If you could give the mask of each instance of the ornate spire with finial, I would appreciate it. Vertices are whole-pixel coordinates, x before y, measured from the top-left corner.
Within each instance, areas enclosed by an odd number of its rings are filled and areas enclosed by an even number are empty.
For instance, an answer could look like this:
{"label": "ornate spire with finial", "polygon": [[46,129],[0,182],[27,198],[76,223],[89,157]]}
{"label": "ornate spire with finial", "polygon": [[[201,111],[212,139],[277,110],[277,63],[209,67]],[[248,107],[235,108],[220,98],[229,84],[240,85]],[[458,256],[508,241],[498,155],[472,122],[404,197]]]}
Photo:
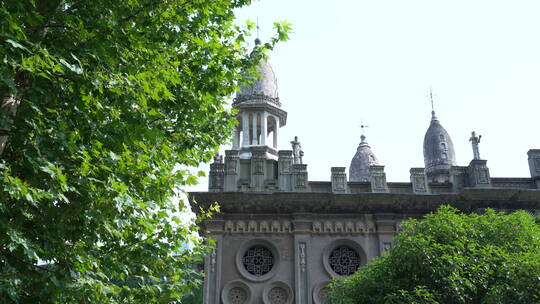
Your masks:
{"label": "ornate spire with finial", "polygon": [[257,16],[256,23],[256,30],[257,36],[256,34],[255,45],[257,46],[261,45],[261,42],[259,34],[260,28],[259,23],[259,19]]}
{"label": "ornate spire with finial", "polygon": [[361,125],[359,126],[361,129],[361,143],[364,143],[366,138],[365,133],[365,128],[366,128],[370,127],[368,126],[363,123],[363,120],[361,120]]}
{"label": "ornate spire with finial", "polygon": [[449,135],[435,115],[434,107],[433,92],[431,88],[429,96],[432,106],[432,116],[430,124],[424,137],[423,150],[424,157],[425,171],[430,181],[444,183],[449,181],[449,171],[451,167],[456,165],[455,153],[452,141]]}
{"label": "ornate spire with finial", "polygon": [[366,140],[365,130],[368,126],[361,121],[361,125],[359,126],[361,129],[361,141],[357,149],[356,153],[351,161],[349,169],[349,181],[360,182],[369,182],[369,167],[373,165],[378,165],[378,161]]}

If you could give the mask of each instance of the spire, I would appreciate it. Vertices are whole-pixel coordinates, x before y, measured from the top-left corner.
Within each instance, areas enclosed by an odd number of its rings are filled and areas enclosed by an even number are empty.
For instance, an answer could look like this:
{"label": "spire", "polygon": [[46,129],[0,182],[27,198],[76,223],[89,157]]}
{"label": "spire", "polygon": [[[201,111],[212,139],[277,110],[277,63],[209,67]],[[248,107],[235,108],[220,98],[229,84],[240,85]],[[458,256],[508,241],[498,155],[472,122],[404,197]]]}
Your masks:
{"label": "spire", "polygon": [[356,153],[351,161],[349,169],[349,181],[364,182],[369,182],[369,167],[372,165],[379,165],[378,161],[366,140],[366,137],[363,133],[361,136],[361,141],[357,149]]}
{"label": "spire", "polygon": [[256,27],[257,35],[255,41],[255,45],[258,46],[262,43],[261,42],[259,34],[260,28],[259,23],[259,19],[257,16]]}
{"label": "spire", "polygon": [[454,147],[451,139],[448,133],[440,123],[436,116],[433,107],[433,96],[431,88],[429,96],[432,104],[432,115],[430,125],[424,137],[423,149],[425,169],[426,173],[431,181],[444,183],[448,181],[449,177],[449,171],[452,166],[456,165]]}

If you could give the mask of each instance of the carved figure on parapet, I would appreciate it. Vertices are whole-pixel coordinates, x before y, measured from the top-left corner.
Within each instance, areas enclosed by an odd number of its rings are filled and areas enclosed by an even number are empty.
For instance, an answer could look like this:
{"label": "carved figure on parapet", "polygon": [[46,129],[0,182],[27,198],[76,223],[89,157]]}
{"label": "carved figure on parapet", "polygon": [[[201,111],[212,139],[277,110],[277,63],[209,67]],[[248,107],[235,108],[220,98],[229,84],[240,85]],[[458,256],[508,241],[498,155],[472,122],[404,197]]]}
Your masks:
{"label": "carved figure on parapet", "polygon": [[218,153],[220,152],[216,152],[214,158],[214,163],[223,163],[223,156]]}
{"label": "carved figure on parapet", "polygon": [[471,136],[472,137],[468,140],[471,142],[473,151],[473,158],[474,160],[478,160],[480,159],[479,148],[479,144],[482,136],[481,135],[477,136],[476,135],[475,131],[472,131]]}
{"label": "carved figure on parapet", "polygon": [[293,164],[302,164],[302,158],[304,155],[304,153],[301,147],[301,145],[299,141],[297,136],[295,136],[293,141],[291,141],[292,148],[293,152]]}

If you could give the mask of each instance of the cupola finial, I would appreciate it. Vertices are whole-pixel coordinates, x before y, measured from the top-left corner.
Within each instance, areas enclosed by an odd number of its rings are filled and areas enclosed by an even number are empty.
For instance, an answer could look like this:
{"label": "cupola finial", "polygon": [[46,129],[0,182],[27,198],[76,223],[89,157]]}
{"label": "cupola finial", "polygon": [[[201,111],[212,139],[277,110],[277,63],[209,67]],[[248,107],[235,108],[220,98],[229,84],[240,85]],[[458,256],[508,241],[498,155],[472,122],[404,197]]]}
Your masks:
{"label": "cupola finial", "polygon": [[256,27],[257,35],[255,41],[255,45],[258,46],[262,43],[261,42],[259,34],[260,28],[259,23],[259,19],[257,16],[256,23]]}
{"label": "cupola finial", "polygon": [[365,128],[366,128],[370,127],[366,125],[363,123],[363,120],[361,120],[361,125],[359,126],[361,129],[361,142],[364,142],[366,137],[365,134]]}

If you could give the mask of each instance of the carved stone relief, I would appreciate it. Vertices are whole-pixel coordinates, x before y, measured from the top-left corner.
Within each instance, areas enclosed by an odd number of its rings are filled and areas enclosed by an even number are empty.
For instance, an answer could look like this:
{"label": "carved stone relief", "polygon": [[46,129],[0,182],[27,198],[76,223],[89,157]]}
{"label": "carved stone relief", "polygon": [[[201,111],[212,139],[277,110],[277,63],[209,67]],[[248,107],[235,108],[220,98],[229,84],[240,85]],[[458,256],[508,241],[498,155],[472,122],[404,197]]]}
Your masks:
{"label": "carved stone relief", "polygon": [[306,175],[302,173],[298,173],[297,175],[296,182],[296,187],[305,187],[306,185]]}
{"label": "carved stone relief", "polygon": [[414,177],[415,181],[415,185],[417,190],[422,191],[426,189],[425,184],[425,177],[421,176],[416,176]]}
{"label": "carved stone relief", "polygon": [[228,219],[224,224],[224,231],[230,233],[292,233],[292,223],[287,220],[278,221],[280,220],[266,221],[267,220],[259,221],[251,220],[247,222],[242,220],[233,221]]}
{"label": "carved stone relief", "polygon": [[306,268],[306,244],[304,243],[300,243],[299,246],[299,254],[300,268],[302,272],[305,272]]}
{"label": "carved stone relief", "polygon": [[264,166],[263,167],[264,159],[255,159],[253,160],[254,168],[253,174],[258,175],[264,174],[263,170]]}
{"label": "carved stone relief", "polygon": [[375,225],[372,220],[361,221],[357,221],[356,224],[350,220],[342,221],[333,221],[327,220],[323,222],[319,221],[314,221],[312,224],[312,232],[318,234],[325,233],[340,234],[353,233],[357,233],[376,232]]}
{"label": "carved stone relief", "polygon": [[246,303],[248,297],[247,294],[246,290],[240,287],[234,287],[229,291],[228,298],[227,296],[229,303],[234,304],[242,304]]}
{"label": "carved stone relief", "polygon": [[283,304],[287,303],[288,298],[288,294],[284,288],[280,287],[273,287],[269,292],[268,296],[270,304]]}
{"label": "carved stone relief", "polygon": [[489,182],[487,170],[483,168],[480,168],[478,172],[478,182],[482,184],[488,184]]}

